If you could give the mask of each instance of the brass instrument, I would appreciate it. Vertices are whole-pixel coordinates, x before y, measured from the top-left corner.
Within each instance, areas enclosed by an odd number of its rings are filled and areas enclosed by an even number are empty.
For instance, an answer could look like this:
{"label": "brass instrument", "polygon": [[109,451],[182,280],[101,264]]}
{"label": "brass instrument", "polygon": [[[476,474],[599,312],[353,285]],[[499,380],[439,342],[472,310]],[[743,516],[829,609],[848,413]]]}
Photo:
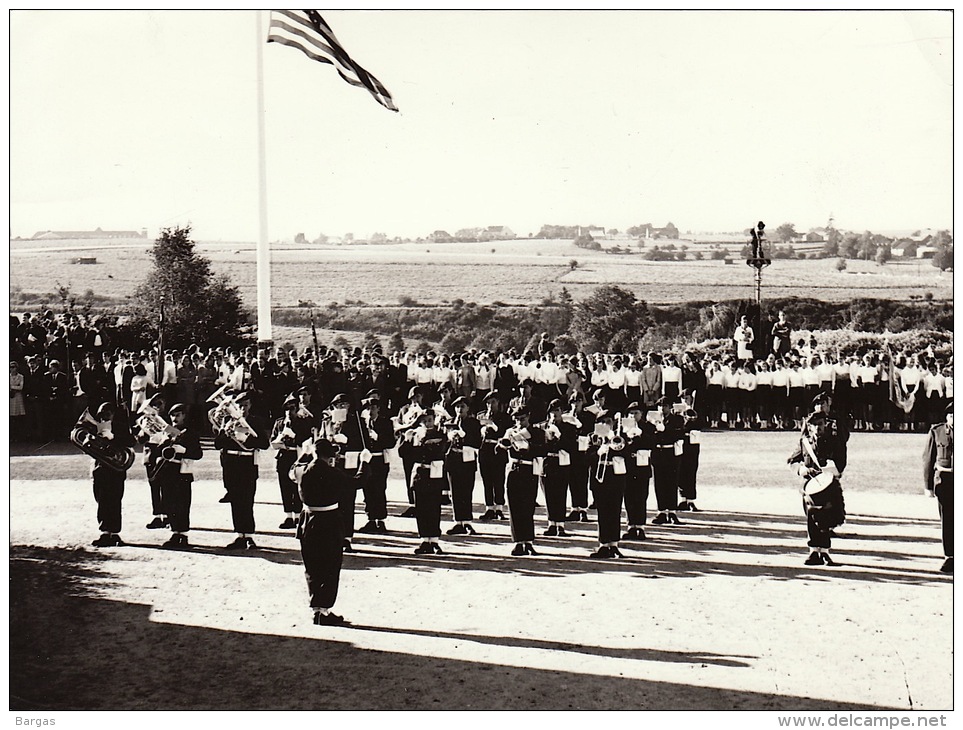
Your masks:
{"label": "brass instrument", "polygon": [[213,402],[217,405],[207,413],[215,434],[223,432],[229,435],[236,441],[240,442],[250,436],[255,435],[255,431],[247,421],[235,397],[225,393],[228,387],[226,384],[210,396],[207,402]]}
{"label": "brass instrument", "polygon": [[103,465],[120,472],[125,472],[134,464],[135,454],[132,448],[115,444],[110,440],[101,435],[97,422],[86,410],[81,420],[71,431],[69,437],[72,442],[85,453]]}
{"label": "brass instrument", "polygon": [[418,425],[420,417],[426,410],[418,404],[412,403],[397,416],[392,418],[394,429],[396,435],[413,428]]}
{"label": "brass instrument", "polygon": [[616,414],[616,425],[607,433],[594,432],[590,437],[590,444],[597,449],[598,459],[595,476],[596,480],[600,482],[604,481],[608,463],[612,457],[612,452],[622,452],[626,446],[626,442],[621,433],[621,414]]}
{"label": "brass instrument", "polygon": [[160,411],[148,402],[143,404],[138,412],[137,418],[135,422],[142,438],[149,441],[154,441],[163,440],[173,427],[164,419]]}
{"label": "brass instrument", "polygon": [[505,450],[515,448],[519,450],[526,450],[529,446],[529,440],[531,437],[531,432],[526,428],[513,427],[506,430],[505,434],[496,442],[496,446]]}

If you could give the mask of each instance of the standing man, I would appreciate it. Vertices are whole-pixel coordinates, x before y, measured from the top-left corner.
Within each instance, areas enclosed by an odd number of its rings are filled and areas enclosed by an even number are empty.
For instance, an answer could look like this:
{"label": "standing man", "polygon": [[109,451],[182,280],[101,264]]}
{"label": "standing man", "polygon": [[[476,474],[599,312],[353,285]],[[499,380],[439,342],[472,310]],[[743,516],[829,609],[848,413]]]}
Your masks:
{"label": "standing man", "polygon": [[621,515],[626,482],[626,471],[624,454],[626,442],[619,432],[612,414],[604,411],[599,416],[595,429],[595,440],[591,479],[591,488],[597,509],[599,547],[590,557],[600,559],[621,558],[622,554],[619,550],[619,540],[621,532]]}
{"label": "standing man", "polygon": [[[97,520],[102,534],[91,544],[96,547],[113,547],[125,545],[120,536],[122,525],[122,501],[125,487],[126,471],[120,471],[95,458],[92,467],[93,491],[97,507]],[[105,401],[97,410],[95,416],[90,416],[89,411],[84,411],[76,426],[121,448],[131,447],[134,443],[125,420],[117,416],[114,405]]]}
{"label": "standing man", "polygon": [[513,412],[514,426],[508,430],[499,445],[509,453],[509,471],[507,477],[507,490],[512,538],[516,544],[512,556],[537,555],[533,547],[534,537],[534,516],[538,487],[538,475],[535,471],[535,459],[543,456],[546,451],[545,432],[531,424],[531,412],[524,406]]}
{"label": "standing man", "polygon": [[366,445],[371,454],[369,465],[369,472],[363,484],[365,507],[368,521],[358,532],[368,534],[383,534],[387,532],[384,520],[387,516],[387,499],[386,494],[389,469],[387,453],[395,444],[395,437],[391,421],[384,414],[384,405],[388,401],[380,397],[376,390],[371,390],[362,402],[363,408],[362,413],[363,427],[367,433]]}
{"label": "standing man", "polygon": [[257,549],[252,536],[255,531],[254,504],[258,474],[257,451],[269,447],[269,436],[262,420],[252,415],[250,392],[242,392],[235,400],[241,417],[228,425],[227,430],[221,430],[215,425],[214,447],[220,451],[223,481],[231,506],[233,528],[237,534],[237,538],[225,547],[228,549]]}
{"label": "standing man", "polygon": [[176,404],[168,411],[175,435],[161,447],[161,461],[158,463],[154,478],[161,484],[160,490],[165,500],[165,511],[172,533],[171,537],[163,544],[164,548],[189,548],[187,533],[190,528],[190,511],[192,494],[193,470],[193,462],[201,458],[203,454],[198,433],[189,423],[189,410],[186,404]]}
{"label": "standing man", "polygon": [[314,625],[338,626],[346,623],[343,617],[332,612],[338,593],[343,557],[344,526],[339,511],[339,502],[343,491],[354,488],[352,477],[335,465],[339,451],[337,446],[324,439],[320,439],[296,463],[293,469],[303,507],[297,531],[309,594],[309,605],[314,611]]}
{"label": "standing man", "polygon": [[276,449],[276,469],[283,509],[286,515],[284,521],[279,525],[279,529],[295,529],[297,525],[296,518],[302,507],[298,493],[297,485],[290,476],[290,471],[297,459],[298,446],[311,437],[311,423],[308,419],[298,418],[298,398],[293,394],[288,396],[283,403],[284,414],[274,422],[270,444]]}
{"label": "standing man", "polygon": [[485,513],[479,518],[483,521],[504,520],[506,468],[508,459],[506,451],[495,447],[497,443],[512,425],[512,418],[502,410],[503,403],[497,392],[491,391],[483,398],[488,410],[480,418],[482,441],[479,452],[478,462],[484,491]]}
{"label": "standing man", "polygon": [[667,524],[679,525],[680,522],[676,514],[679,494],[679,474],[681,457],[683,448],[684,422],[680,414],[674,412],[672,399],[663,396],[657,403],[659,409],[655,419],[655,431],[653,435],[653,449],[651,457],[654,485],[659,513],[653,520],[652,525]]}
{"label": "standing man", "polygon": [[791,338],[792,330],[784,311],[779,311],[777,320],[773,325],[771,332],[771,341],[772,351],[777,358],[786,356],[789,352],[791,345]]}
{"label": "standing man", "polygon": [[951,402],[945,409],[945,419],[943,423],[933,425],[929,431],[923,458],[924,466],[924,480],[925,488],[929,495],[937,498],[942,530],[942,540],[945,559],[940,571],[952,575],[954,550],[953,545],[954,508],[953,495],[953,407]]}
{"label": "standing man", "polygon": [[578,430],[575,424],[563,421],[563,400],[555,398],[548,405],[548,419],[545,426],[546,448],[542,480],[549,526],[543,534],[549,537],[567,537],[564,525],[566,518],[566,506],[572,458],[572,454],[577,451]]}
{"label": "standing man", "polygon": [[624,502],[628,525],[626,533],[622,535],[622,540],[644,540],[646,537],[643,526],[646,521],[647,503],[652,472],[651,463],[651,456],[654,444],[655,425],[645,419],[641,405],[634,401],[627,408],[627,413],[622,423],[623,436],[626,442],[624,453],[626,468]]}
{"label": "standing man", "polygon": [[448,430],[449,446],[446,458],[446,469],[450,485],[455,525],[446,532],[450,535],[474,535],[475,531],[471,524],[473,517],[473,491],[478,453],[482,442],[481,426],[471,410],[469,400],[464,396],[459,396],[452,403],[456,413],[453,427]]}
{"label": "standing man", "polygon": [[412,486],[414,492],[417,527],[422,543],[414,552],[418,554],[443,554],[438,542],[441,534],[440,522],[443,491],[447,488],[447,482],[444,472],[444,457],[448,447],[448,441],[444,432],[436,424],[436,414],[434,410],[427,410],[421,414],[419,427],[406,433],[406,438],[411,444],[411,450],[414,463]]}
{"label": "standing man", "polygon": [[808,417],[797,447],[788,459],[788,463],[795,466],[796,472],[804,481],[802,489],[803,505],[807,520],[808,545],[811,551],[805,565],[835,565],[829,554],[833,528],[843,523],[845,516],[844,498],[839,478],[845,468],[847,460],[846,444],[833,430],[825,413],[817,410]]}

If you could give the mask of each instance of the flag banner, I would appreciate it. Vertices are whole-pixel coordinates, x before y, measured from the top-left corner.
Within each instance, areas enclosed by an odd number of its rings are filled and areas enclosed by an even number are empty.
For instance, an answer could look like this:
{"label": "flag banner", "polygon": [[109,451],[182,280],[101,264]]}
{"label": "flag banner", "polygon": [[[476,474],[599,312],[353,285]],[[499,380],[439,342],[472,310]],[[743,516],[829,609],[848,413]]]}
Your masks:
{"label": "flag banner", "polygon": [[344,80],[354,86],[366,88],[380,104],[393,111],[398,111],[389,92],[376,78],[368,73],[350,57],[341,45],[328,25],[317,10],[280,10],[271,12],[267,42],[275,42],[299,49],[308,56],[317,61],[333,65]]}

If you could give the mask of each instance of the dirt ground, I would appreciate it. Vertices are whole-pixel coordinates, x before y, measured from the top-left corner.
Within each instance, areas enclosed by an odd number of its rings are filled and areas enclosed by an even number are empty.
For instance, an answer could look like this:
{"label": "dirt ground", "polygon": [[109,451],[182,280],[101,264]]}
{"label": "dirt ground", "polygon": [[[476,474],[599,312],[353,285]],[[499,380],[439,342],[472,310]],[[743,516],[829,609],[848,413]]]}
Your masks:
{"label": "dirt ground", "polygon": [[[476,537],[442,537],[443,556],[416,556],[415,520],[397,517],[407,504],[397,465],[389,484],[389,535],[356,537],[357,553],[346,556],[337,610],[352,622],[347,628],[313,627],[294,531],[276,529],[283,516],[271,459],[263,459],[256,506],[259,550],[237,555],[222,548],[232,539],[229,506],[221,503],[216,454],[206,453],[194,492],[190,551],[163,551],[166,532],[148,530],[150,495],[140,462],[130,470],[124,504],[124,547],[98,550],[89,544],[97,534],[87,458],[63,449],[59,455],[17,447],[10,461],[10,708],[19,712],[70,710],[931,710],[952,710],[952,578],[942,574],[936,502],[919,494],[921,436],[853,434],[847,486],[848,518],[833,546],[838,567],[805,567],[805,527],[795,481],[770,455],[789,453],[790,434],[706,434],[700,477],[700,514],[682,514],[683,527],[646,526],[647,541],[623,544],[623,561],[591,561],[597,524],[570,524],[571,538],[539,538],[536,557],[512,558],[508,523],[478,524]],[[536,514],[538,534],[545,528],[544,507]],[[360,494],[356,527],[365,520]]]}

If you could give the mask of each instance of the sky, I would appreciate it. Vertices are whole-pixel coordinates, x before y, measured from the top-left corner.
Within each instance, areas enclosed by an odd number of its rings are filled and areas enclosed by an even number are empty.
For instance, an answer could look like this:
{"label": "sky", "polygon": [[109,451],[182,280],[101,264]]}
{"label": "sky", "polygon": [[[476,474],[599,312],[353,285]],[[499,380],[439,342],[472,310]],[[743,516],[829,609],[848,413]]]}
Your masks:
{"label": "sky", "polygon": [[504,224],[520,235],[536,233],[543,224],[596,225],[622,230],[635,224],[673,222],[683,232],[733,232],[764,219],[771,228],[790,221],[801,231],[834,221],[840,229],[881,231],[952,227],[952,17],[949,12],[821,11],[323,11],[325,18],[351,56],[388,88],[401,112],[391,113],[325,66],[290,48],[266,42],[266,11],[11,11],[10,18],[10,234],[25,237],[47,229],[146,229],[153,238],[162,227],[191,224],[196,240],[257,241],[259,229],[256,91],[257,49],[263,47],[268,239],[381,234],[416,238],[440,230]]}

